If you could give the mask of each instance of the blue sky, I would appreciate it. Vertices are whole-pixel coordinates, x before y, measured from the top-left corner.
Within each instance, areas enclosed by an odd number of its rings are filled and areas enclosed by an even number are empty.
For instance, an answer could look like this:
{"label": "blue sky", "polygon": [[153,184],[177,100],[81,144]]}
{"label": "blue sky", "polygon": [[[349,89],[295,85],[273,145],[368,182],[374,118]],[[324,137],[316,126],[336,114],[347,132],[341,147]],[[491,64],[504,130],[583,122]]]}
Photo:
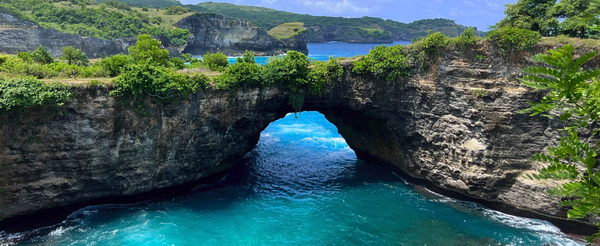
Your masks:
{"label": "blue sky", "polygon": [[[213,2],[224,2],[245,5],[261,6],[275,9],[304,14],[349,17],[356,17],[369,16],[395,20],[400,22],[409,23],[415,20],[430,18],[444,18],[456,20],[457,23],[464,25],[477,27],[479,30],[486,31],[489,26],[494,24],[502,19],[506,3],[513,3],[518,0],[428,0],[424,1],[420,0],[210,0]],[[196,4],[204,1],[196,0],[179,0],[184,4]]]}

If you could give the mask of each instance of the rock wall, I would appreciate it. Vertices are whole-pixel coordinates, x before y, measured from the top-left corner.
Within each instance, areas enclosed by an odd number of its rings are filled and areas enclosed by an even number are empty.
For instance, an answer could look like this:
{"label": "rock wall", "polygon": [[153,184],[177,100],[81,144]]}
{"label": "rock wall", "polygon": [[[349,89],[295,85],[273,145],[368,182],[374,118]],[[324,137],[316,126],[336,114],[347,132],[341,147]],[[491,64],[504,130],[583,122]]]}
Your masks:
{"label": "rock wall", "polygon": [[[287,95],[274,88],[243,88],[235,92],[211,90],[193,95],[185,101],[175,104],[158,105],[150,98],[146,98],[146,118],[132,109],[123,107],[121,102],[109,96],[107,88],[74,88],[78,95],[75,101],[58,110],[37,108],[22,113],[0,115],[0,190],[0,220],[45,209],[103,197],[128,196],[197,180],[213,173],[227,169],[255,146],[263,129],[271,122],[291,111]],[[511,62],[492,56],[484,47],[476,52],[489,56],[482,61],[460,57],[450,50],[443,57],[431,62],[432,66],[422,72],[417,67],[408,82],[386,82],[377,78],[360,76],[352,73],[352,62],[344,64],[344,76],[326,87],[322,96],[308,96],[303,109],[320,111],[332,122],[360,158],[397,167],[412,177],[425,180],[438,187],[482,200],[490,201],[551,218],[564,217],[565,213],[556,206],[558,199],[548,196],[545,191],[552,183],[528,180],[522,176],[537,168],[528,158],[558,140],[556,129],[561,127],[560,122],[541,117],[530,117],[516,112],[527,107],[527,102],[539,100],[543,94],[525,87],[516,79],[522,76],[519,69],[530,64],[524,60]]]}
{"label": "rock wall", "polygon": [[207,13],[200,13],[184,18],[175,25],[179,28],[189,29],[193,35],[188,39],[188,45],[185,50],[186,53],[190,53],[196,55],[202,55],[208,52],[221,52],[229,56],[239,56],[246,50],[253,50],[257,56],[267,56],[284,54],[289,50],[296,50],[308,55],[306,34],[304,33],[288,39],[279,40],[269,35],[265,29],[254,26],[248,22],[230,17],[226,16]]}
{"label": "rock wall", "polygon": [[391,36],[387,37],[377,37],[365,35],[361,36],[358,32],[356,27],[347,27],[324,25],[313,25],[309,26],[306,26],[307,30],[306,32],[307,34],[308,42],[338,42],[361,43],[391,43],[395,40],[404,40],[404,34],[398,31],[394,32],[397,35],[393,35],[390,31]]}
{"label": "rock wall", "polygon": [[[199,14],[185,18],[178,22],[177,27],[190,29],[192,35],[185,45],[176,47],[171,45],[167,38],[161,38],[164,47],[169,51],[171,56],[178,56],[184,53],[190,53],[196,55],[201,55],[209,51],[213,53],[219,51],[231,56],[241,55],[245,50],[253,50],[259,56],[265,56],[285,54],[289,50],[296,50],[308,54],[306,33],[287,39],[279,40],[269,35],[266,30],[253,26],[247,22],[224,16],[212,14]],[[100,58],[122,53],[127,55],[129,47],[136,44],[136,37],[117,39],[112,41],[63,33],[57,30],[42,28],[29,21],[25,21],[4,13],[0,13],[0,53],[15,54],[19,52],[30,52],[41,46],[45,48],[55,57],[61,56],[63,47],[72,46],[85,52],[89,58]]]}
{"label": "rock wall", "polygon": [[80,49],[86,53],[89,58],[99,58],[121,53],[127,53],[127,49],[132,40],[121,40],[111,41],[95,38],[84,37],[77,35],[63,33],[53,29],[48,29],[40,27],[31,22],[22,20],[5,13],[0,13],[0,53],[15,54],[19,52],[30,52],[41,46],[45,48],[55,57],[61,56],[63,47],[70,46]]}

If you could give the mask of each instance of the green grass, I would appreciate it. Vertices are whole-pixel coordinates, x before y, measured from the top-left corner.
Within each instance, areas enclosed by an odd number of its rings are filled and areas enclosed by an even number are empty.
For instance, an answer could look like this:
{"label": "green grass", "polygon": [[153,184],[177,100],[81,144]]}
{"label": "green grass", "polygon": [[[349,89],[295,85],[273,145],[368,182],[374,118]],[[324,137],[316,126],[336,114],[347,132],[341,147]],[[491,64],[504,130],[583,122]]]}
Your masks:
{"label": "green grass", "polygon": [[588,38],[581,39],[565,36],[567,35],[560,35],[556,37],[543,37],[540,43],[542,44],[549,45],[561,45],[572,44],[576,47],[583,46],[589,48],[596,48],[600,47],[600,40],[596,39],[592,39]]}
{"label": "green grass", "polygon": [[272,36],[279,40],[293,37],[300,34],[301,33],[306,29],[303,24],[304,23],[298,22],[294,22],[290,23],[285,23],[273,28],[267,32]]}

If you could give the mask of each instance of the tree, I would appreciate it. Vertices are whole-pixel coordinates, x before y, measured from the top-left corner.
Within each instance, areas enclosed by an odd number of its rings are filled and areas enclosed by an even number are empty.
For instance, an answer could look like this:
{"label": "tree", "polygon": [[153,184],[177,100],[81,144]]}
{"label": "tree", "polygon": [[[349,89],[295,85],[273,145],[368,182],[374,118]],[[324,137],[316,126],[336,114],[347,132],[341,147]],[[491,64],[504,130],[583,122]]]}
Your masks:
{"label": "tree", "polygon": [[[598,124],[600,120],[600,69],[584,71],[581,67],[596,56],[598,52],[587,53],[574,60],[573,51],[573,46],[569,44],[555,51],[551,50],[546,55],[540,54],[533,56],[532,60],[546,65],[547,66],[529,67],[522,71],[527,74],[520,80],[528,87],[548,91],[548,95],[542,98],[541,102],[531,103],[531,107],[521,112],[533,115],[541,114],[548,117],[560,117],[561,121],[567,122],[567,127],[562,131],[565,133],[558,145],[548,148],[548,153],[539,153],[532,159],[547,164],[538,174],[528,177],[532,179],[546,179],[567,180],[556,188],[548,190],[549,194],[565,198],[558,204],[562,206],[571,207],[567,215],[570,218],[583,218],[589,215],[600,215],[600,171],[596,170],[597,163],[596,159],[600,143],[590,144],[599,131]],[[596,238],[600,237],[600,231],[587,239],[590,243]],[[592,130],[585,140],[581,138],[588,130]]]}
{"label": "tree", "polygon": [[217,71],[224,71],[224,70],[229,64],[228,58],[223,53],[219,52],[212,54],[208,51],[203,57],[204,62],[207,64],[210,69],[210,70]]}
{"label": "tree", "polygon": [[563,34],[575,36],[578,30],[584,33],[588,29],[586,25],[593,24],[597,24],[600,22],[597,20],[591,20],[587,23],[584,22],[585,16],[592,14],[597,11],[598,11],[598,7],[592,4],[590,0],[560,0],[552,9],[552,14],[557,17],[565,19],[560,25]]}
{"label": "tree", "polygon": [[89,65],[89,61],[86,53],[82,51],[71,46],[68,46],[63,48],[63,54],[59,59],[67,61],[67,64],[71,65],[73,64],[87,66]]}
{"label": "tree", "polygon": [[161,48],[162,43],[159,41],[154,39],[148,34],[138,36],[136,45],[129,48],[129,52],[132,58],[137,62],[142,62],[152,58],[152,62],[165,66],[169,66],[169,52]]}
{"label": "tree", "polygon": [[54,58],[44,47],[40,46],[30,54],[33,56],[33,60],[38,63],[43,64],[49,64],[54,62]]}
{"label": "tree", "polygon": [[556,0],[520,0],[514,4],[506,4],[505,17],[495,26],[498,28],[514,27],[536,31],[543,35],[557,34],[559,22],[557,18],[552,15],[552,8],[555,4]]}

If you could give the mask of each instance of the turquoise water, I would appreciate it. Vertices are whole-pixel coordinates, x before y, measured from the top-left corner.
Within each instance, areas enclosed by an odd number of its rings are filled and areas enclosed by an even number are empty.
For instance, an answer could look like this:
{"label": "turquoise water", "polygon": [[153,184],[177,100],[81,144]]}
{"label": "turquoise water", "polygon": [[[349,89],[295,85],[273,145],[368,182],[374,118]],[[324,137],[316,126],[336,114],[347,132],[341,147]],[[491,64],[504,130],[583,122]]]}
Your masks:
{"label": "turquoise water", "polygon": [[517,217],[490,210],[473,203],[459,201],[434,194],[422,189],[414,189],[395,174],[376,165],[359,160],[334,127],[319,112],[303,112],[296,121],[292,114],[271,124],[261,135],[257,148],[248,154],[216,188],[200,187],[184,196],[126,205],[108,205],[88,207],[74,213],[60,225],[23,234],[3,235],[4,239],[28,238],[21,245],[344,245],[580,245],[565,236],[555,227],[547,222]]}
{"label": "turquoise water", "polygon": [[[309,58],[312,59],[322,61],[327,61],[331,57],[353,57],[357,55],[364,55],[368,54],[369,50],[374,47],[383,44],[356,44],[346,43],[333,42],[329,43],[310,43],[306,46],[309,50]],[[268,57],[256,57],[257,63],[262,64],[266,64]],[[406,45],[412,43],[409,41],[395,41],[394,43],[386,45]],[[229,60],[230,63],[235,63],[237,57],[230,57]]]}

